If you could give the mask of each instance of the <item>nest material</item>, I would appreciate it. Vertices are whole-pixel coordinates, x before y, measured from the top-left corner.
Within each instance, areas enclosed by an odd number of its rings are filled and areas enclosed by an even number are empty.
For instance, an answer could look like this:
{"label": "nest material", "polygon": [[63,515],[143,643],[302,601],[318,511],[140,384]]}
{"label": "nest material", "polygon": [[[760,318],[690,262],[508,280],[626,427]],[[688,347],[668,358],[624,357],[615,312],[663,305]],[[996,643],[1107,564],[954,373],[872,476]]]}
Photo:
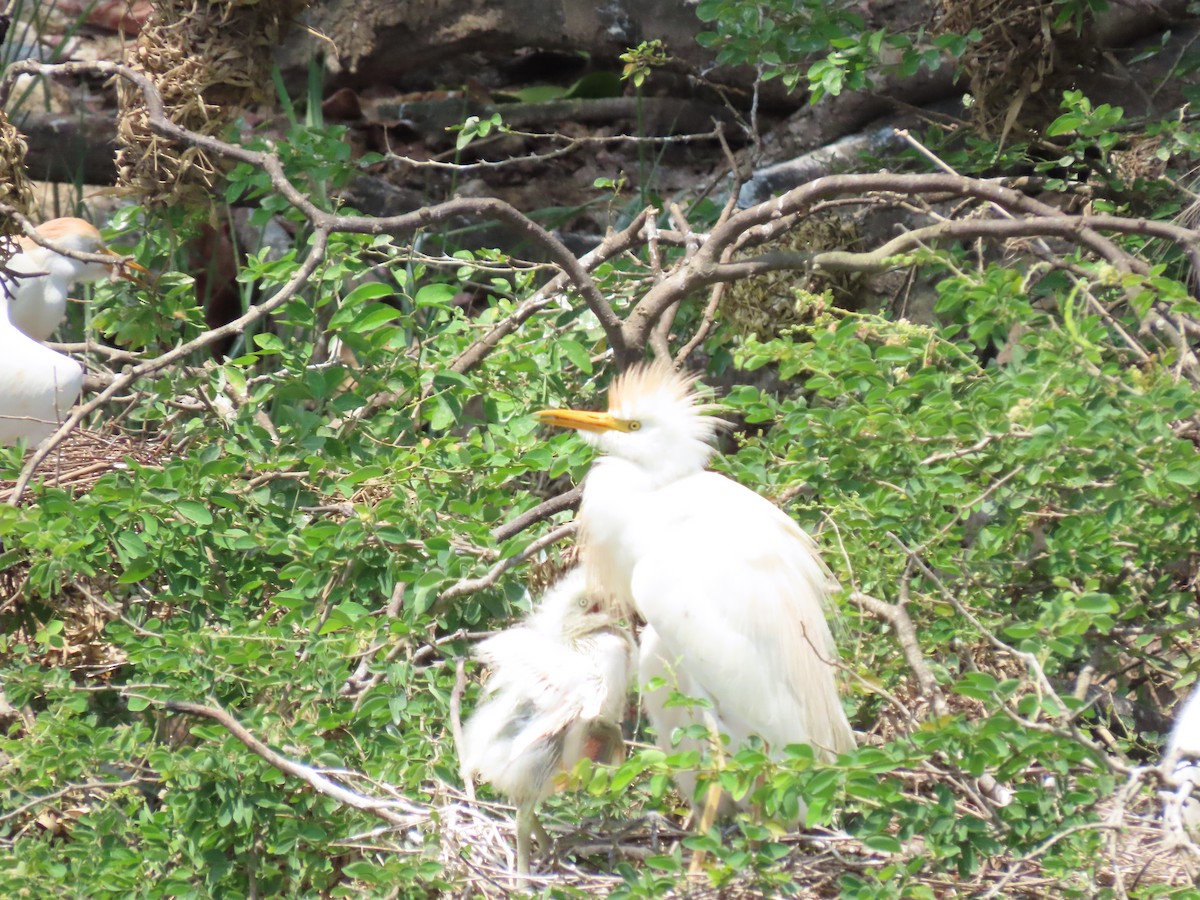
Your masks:
{"label": "nest material", "polygon": [[[27,144],[22,134],[10,122],[4,112],[0,109],[0,202],[28,216],[33,202],[32,185],[26,173],[25,162],[27,151]],[[21,226],[8,214],[0,214],[0,234],[12,235],[21,234]],[[2,255],[7,258],[12,248],[8,248]]]}
{"label": "nest material", "polygon": [[[127,64],[148,76],[159,89],[167,116],[176,124],[205,136],[218,136],[228,128],[242,108],[262,100],[271,92],[271,64],[286,26],[305,3],[301,0],[159,0],[129,55]],[[141,90],[127,82],[120,83],[121,113],[117,131],[122,148],[117,155],[119,183],[143,193],[148,201],[164,204],[201,199],[215,186],[221,171],[219,161],[199,146],[179,146],[153,133]]]}
{"label": "nest material", "polygon": [[[90,577],[80,577],[63,585],[54,598],[55,613],[64,623],[62,646],[42,649],[43,659],[49,664],[71,667],[90,667],[94,672],[111,670],[122,658],[121,650],[103,639],[104,627],[119,613],[101,598],[111,595],[114,582],[112,575],[98,573]],[[149,443],[118,433],[110,426],[105,433],[77,429],[70,432],[38,470],[37,480],[45,486],[61,488],[75,496],[88,492],[103,475],[127,466],[131,460],[144,466],[158,465],[170,449],[165,438]],[[27,589],[30,567],[28,562],[23,561],[0,568],[0,625],[20,642],[34,643],[34,631],[23,617],[14,614],[30,599]],[[15,487],[15,480],[0,479],[0,503],[7,503]],[[22,498],[22,504],[37,503],[36,491],[27,491]]]}
{"label": "nest material", "polygon": [[982,39],[968,46],[959,63],[969,79],[973,99],[972,112],[977,129],[1002,143],[1014,127],[1039,132],[1058,115],[1062,90],[1072,87],[1077,70],[1093,63],[1097,51],[1090,46],[1086,27],[1078,34],[1070,21],[1055,26],[1063,7],[1052,0],[943,0],[943,13],[938,29],[943,33],[966,35],[973,29],[981,31]]}
{"label": "nest material", "polygon": [[[105,433],[76,429],[69,433],[39,469],[36,480],[48,487],[56,487],[71,492],[74,497],[86,493],[105,474],[120,468],[126,468],[130,459],[143,465],[157,465],[168,451],[166,439],[162,439],[155,443],[148,443],[117,433]],[[0,503],[7,503],[15,487],[15,481],[0,479]],[[32,502],[32,494],[27,492],[21,502]]]}
{"label": "nest material", "polygon": [[[850,308],[856,304],[846,301],[853,296],[859,276],[852,274],[831,274],[815,271],[780,270],[731,284],[722,302],[720,316],[722,321],[738,335],[755,334],[763,338],[775,337],[789,327],[811,321],[814,307],[824,307],[831,298],[836,305]],[[856,222],[831,214],[811,217],[786,233],[777,242],[739,254],[736,258],[753,257],[764,251],[785,251],[813,253],[829,250],[856,250],[862,245]]]}
{"label": "nest material", "polygon": [[[1023,900],[1061,895],[1068,889],[1081,896],[1093,896],[1096,887],[1122,885],[1125,892],[1157,886],[1178,888],[1193,885],[1200,868],[1200,849],[1193,844],[1175,845],[1163,828],[1156,799],[1147,787],[1125,804],[1119,797],[1101,799],[1094,809],[1095,832],[1103,838],[1102,861],[1097,867],[1097,885],[1082,870],[1076,877],[1046,870],[1044,853],[998,853],[970,873],[929,872],[913,875],[913,881],[925,885],[938,897],[996,896]],[[600,896],[608,894],[622,882],[612,874],[615,860],[637,863],[653,856],[681,852],[685,867],[692,852],[681,845],[688,832],[659,817],[625,822],[612,819],[578,821],[567,806],[561,810],[552,804],[541,813],[557,844],[553,860],[538,859],[535,884]],[[437,816],[438,855],[450,879],[467,880],[472,897],[501,898],[511,896],[513,824],[512,814],[466,802],[449,787],[429,811]],[[871,879],[885,866],[918,870],[928,851],[922,836],[907,839],[899,853],[873,850],[845,833],[819,831],[808,834],[789,834],[779,839],[790,848],[777,865],[798,887],[794,895],[809,898],[838,898],[844,878]],[[764,896],[764,885],[755,882],[749,868],[716,886],[702,869],[662,896],[732,900]],[[928,766],[893,775],[902,779],[902,791],[912,801],[936,803],[936,795],[955,784],[953,776]],[[957,808],[976,817],[988,817],[971,796],[961,795]],[[1028,781],[1062,777],[1048,770],[1033,770],[1024,774]]]}
{"label": "nest material", "polygon": [[1139,180],[1153,181],[1163,178],[1167,171],[1168,159],[1162,151],[1164,141],[1160,135],[1149,137],[1136,137],[1130,140],[1124,149],[1112,151],[1112,163],[1117,175],[1125,184],[1132,184]]}
{"label": "nest material", "polygon": [[557,556],[551,555],[532,563],[528,572],[527,585],[531,595],[540,596],[567,571],[580,563],[580,553],[578,544],[572,544],[560,550]]}

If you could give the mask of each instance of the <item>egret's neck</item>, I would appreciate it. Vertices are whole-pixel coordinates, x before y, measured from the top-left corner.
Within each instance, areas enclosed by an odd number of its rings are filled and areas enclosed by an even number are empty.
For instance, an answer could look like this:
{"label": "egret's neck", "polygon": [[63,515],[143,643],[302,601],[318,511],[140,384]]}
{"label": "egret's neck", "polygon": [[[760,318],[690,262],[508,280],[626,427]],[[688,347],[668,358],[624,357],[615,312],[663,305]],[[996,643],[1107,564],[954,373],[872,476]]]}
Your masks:
{"label": "egret's neck", "polygon": [[90,270],[92,266],[80,266],[75,261],[57,254],[50,254],[43,264],[43,270],[48,272],[48,277],[42,288],[46,301],[53,297],[56,302],[59,297],[65,299],[72,285],[78,281],[94,281],[94,275]]}
{"label": "egret's neck", "polygon": [[647,519],[643,513],[647,500],[656,488],[655,480],[641,466],[620,458],[604,457],[594,463],[586,478],[579,514],[583,555],[589,591],[604,598],[618,616],[627,615],[634,609],[629,579],[636,558],[635,551],[640,544],[639,524]]}
{"label": "egret's neck", "polygon": [[589,477],[600,468],[607,467],[615,477],[618,472],[624,485],[642,490],[653,490],[705,470],[714,448],[702,440],[671,441],[667,446],[661,441],[629,443],[619,432],[588,433],[580,432],[585,441],[599,450],[604,455],[593,464]]}
{"label": "egret's neck", "polygon": [[630,505],[636,505],[660,485],[654,473],[633,462],[615,457],[602,457],[594,462],[585,479],[582,508],[610,511],[626,520],[633,514]]}

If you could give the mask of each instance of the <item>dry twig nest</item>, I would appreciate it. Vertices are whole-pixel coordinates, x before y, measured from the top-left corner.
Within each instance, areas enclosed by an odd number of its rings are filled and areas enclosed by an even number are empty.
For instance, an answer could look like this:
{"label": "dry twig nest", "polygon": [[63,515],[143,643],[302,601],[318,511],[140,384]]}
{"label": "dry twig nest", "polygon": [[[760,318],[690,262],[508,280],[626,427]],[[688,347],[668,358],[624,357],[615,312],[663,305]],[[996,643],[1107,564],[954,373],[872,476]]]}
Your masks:
{"label": "dry twig nest", "polygon": [[543,559],[534,561],[530,567],[527,578],[527,585],[531,595],[540,596],[567,571],[579,564],[579,547],[575,543],[561,549],[557,555],[550,555]]}
{"label": "dry twig nest", "polygon": [[[127,58],[129,66],[147,75],[159,89],[167,115],[174,123],[204,135],[220,136],[242,109],[269,96],[273,55],[289,22],[305,4],[300,0],[159,0]],[[177,203],[186,198],[201,202],[216,184],[221,172],[218,161],[197,146],[180,147],[153,133],[140,89],[122,80],[119,85],[121,104],[118,135],[122,148],[118,154],[119,183],[143,194],[149,202]]]}
{"label": "dry twig nest", "polygon": [[[786,328],[812,321],[814,308],[827,305],[830,300],[839,307],[855,308],[852,299],[859,275],[813,271],[780,270],[730,284],[721,305],[720,318],[739,335],[755,334],[765,339],[777,336]],[[765,251],[788,251],[813,254],[828,250],[857,250],[862,246],[856,222],[834,214],[813,216],[783,234],[778,241],[738,254],[735,259],[755,256]]]}
{"label": "dry twig nest", "polygon": [[[120,611],[107,600],[114,594],[114,576],[101,572],[89,577],[80,576],[56,589],[53,597],[41,597],[35,602],[52,601],[55,617],[63,622],[61,646],[37,645],[37,654],[47,665],[90,668],[94,677],[101,677],[122,661],[122,653],[103,638],[104,628]],[[90,491],[100,478],[133,462],[145,466],[156,466],[171,451],[165,436],[149,442],[117,432],[110,426],[103,432],[76,429],[68,434],[38,471],[38,480],[45,486],[61,488],[75,497]],[[0,628],[17,640],[34,645],[39,615],[29,616],[23,611],[32,598],[29,589],[30,562],[22,560],[0,567]],[[0,480],[0,503],[7,503],[15,487],[15,480]],[[37,492],[28,490],[21,499],[22,504],[37,503]]]}
{"label": "dry twig nest", "polygon": [[944,33],[964,35],[977,28],[983,36],[980,41],[968,45],[960,63],[970,82],[975,123],[982,133],[998,139],[1002,144],[1014,126],[1039,132],[1058,115],[1062,90],[1072,86],[1078,67],[1089,64],[1096,51],[1090,48],[1087,33],[1077,34],[1071,21],[1055,26],[1063,7],[1052,0],[943,0],[943,15],[938,28]]}
{"label": "dry twig nest", "polygon": [[[0,202],[28,216],[33,202],[32,186],[25,170],[27,147],[24,137],[0,109]],[[0,215],[0,234],[16,235],[22,232],[21,226],[9,215]],[[10,252],[3,252],[2,257],[10,256]]]}
{"label": "dry twig nest", "polygon": [[[102,476],[112,471],[127,467],[130,459],[142,465],[157,465],[168,452],[168,440],[164,436],[153,442],[147,442],[115,432],[106,433],[76,428],[69,433],[39,469],[36,479],[45,486],[62,488],[76,497],[89,491]],[[8,503],[17,482],[0,479],[0,503]],[[27,491],[21,503],[34,502],[34,494]]]}

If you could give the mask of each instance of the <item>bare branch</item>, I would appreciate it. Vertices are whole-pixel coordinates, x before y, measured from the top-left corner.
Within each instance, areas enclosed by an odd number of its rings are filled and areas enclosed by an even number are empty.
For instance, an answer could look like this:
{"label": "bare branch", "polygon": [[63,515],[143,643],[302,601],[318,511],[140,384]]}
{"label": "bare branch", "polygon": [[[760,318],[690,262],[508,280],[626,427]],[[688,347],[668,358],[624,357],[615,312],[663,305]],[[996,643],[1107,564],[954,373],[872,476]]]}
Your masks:
{"label": "bare branch", "polygon": [[702,314],[701,321],[693,335],[675,356],[674,363],[677,368],[682,366],[692,353],[707,337],[715,321],[716,314],[728,283],[720,282],[711,288],[709,300]]}
{"label": "bare branch", "polygon": [[[396,825],[412,825],[414,813],[424,816],[424,811],[400,799],[383,800],[362,795],[348,789],[311,766],[291,760],[273,750],[257,738],[227,712],[217,707],[182,701],[167,700],[162,704],[167,710],[200,716],[217,722],[253,752],[277,769],[310,785],[314,790],[343,804],[368,813]],[[409,815],[402,815],[397,810],[404,810]]]}
{"label": "bare branch", "polygon": [[136,776],[118,781],[91,781],[73,784],[47,794],[39,796],[0,816],[0,823],[15,819],[32,809],[73,794],[97,791],[106,791],[117,790],[121,788],[157,783],[157,778],[142,776]]}
{"label": "bare branch", "polygon": [[628,355],[633,358],[646,345],[653,324],[670,306],[693,291],[717,282],[769,271],[774,267],[794,268],[803,262],[800,255],[766,255],[754,261],[720,262],[724,251],[753,233],[755,242],[770,240],[790,227],[794,216],[807,213],[819,201],[852,194],[884,193],[931,198],[967,197],[990,203],[1025,218],[1002,220],[967,219],[941,223],[903,235],[874,252],[865,254],[821,254],[823,268],[877,266],[888,257],[915,247],[919,241],[948,237],[977,237],[1004,238],[1047,235],[1068,238],[1112,263],[1121,272],[1144,275],[1150,270],[1145,262],[1127,253],[1100,232],[1106,231],[1166,239],[1179,245],[1200,271],[1200,233],[1176,224],[1106,215],[1068,216],[1057,209],[1000,184],[951,174],[908,175],[880,173],[826,176],[733,215],[712,229],[697,253],[681,261],[674,272],[650,289],[626,318],[623,328]]}
{"label": "bare branch", "polygon": [[921,694],[929,703],[935,715],[939,717],[948,714],[949,708],[939,685],[922,652],[915,625],[903,604],[892,604],[857,590],[849,594],[849,599],[864,610],[887,622],[892,626],[905,657],[917,680]]}
{"label": "bare branch", "polygon": [[510,522],[492,529],[492,535],[499,542],[505,541],[531,526],[560,512],[577,507],[582,497],[582,485],[577,485],[568,491],[547,500],[518,516]]}
{"label": "bare branch", "polygon": [[[564,273],[552,279],[519,305],[513,313],[497,324],[483,337],[469,347],[452,362],[451,369],[464,374],[480,363],[499,343],[504,337],[513,332],[529,318],[546,307],[557,298],[569,280]],[[589,273],[599,265],[635,246],[646,221],[652,210],[648,208],[643,210],[622,231],[608,234],[601,244],[580,259],[580,264]]]}
{"label": "bare branch", "polygon": [[560,540],[575,533],[577,523],[573,521],[559,527],[537,539],[521,551],[513,556],[501,560],[494,565],[482,577],[463,579],[448,588],[439,595],[432,607],[434,612],[441,608],[451,599],[493,586],[505,572],[528,559],[533,555]]}
{"label": "bare branch", "polygon": [[154,132],[182,143],[202,148],[216,155],[258,167],[268,174],[274,189],[305,216],[317,231],[370,234],[407,233],[463,217],[500,221],[512,227],[542,247],[568,277],[600,322],[615,353],[621,358],[625,353],[620,321],[582,264],[564,244],[539,225],[506,202],[493,198],[459,198],[391,217],[351,216],[336,215],[323,210],[286,177],[282,161],[274,153],[255,151],[186,129],[173,122],[166,114],[161,96],[150,78],[126,66],[103,62],[45,64],[26,59],[8,67],[0,84],[0,104],[5,102],[17,77],[23,74],[44,76],[96,74],[122,78],[140,89],[146,106],[149,125]]}
{"label": "bare branch", "polygon": [[[450,696],[449,711],[451,732],[461,761],[465,744],[463,734],[461,715],[461,701],[466,688],[465,661],[461,657],[456,661],[455,682]],[[468,799],[472,802],[476,801],[474,785],[474,781],[469,772],[464,769],[460,773]]]}

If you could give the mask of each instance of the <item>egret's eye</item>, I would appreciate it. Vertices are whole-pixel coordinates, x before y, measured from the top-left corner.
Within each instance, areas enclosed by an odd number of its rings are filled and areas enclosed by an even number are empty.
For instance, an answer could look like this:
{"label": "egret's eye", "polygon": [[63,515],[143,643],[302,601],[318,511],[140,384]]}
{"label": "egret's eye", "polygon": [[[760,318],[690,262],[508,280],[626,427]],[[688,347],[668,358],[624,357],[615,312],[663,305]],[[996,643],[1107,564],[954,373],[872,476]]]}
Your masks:
{"label": "egret's eye", "polygon": [[627,430],[631,432],[638,431],[642,426],[639,421],[634,420],[627,423]]}

